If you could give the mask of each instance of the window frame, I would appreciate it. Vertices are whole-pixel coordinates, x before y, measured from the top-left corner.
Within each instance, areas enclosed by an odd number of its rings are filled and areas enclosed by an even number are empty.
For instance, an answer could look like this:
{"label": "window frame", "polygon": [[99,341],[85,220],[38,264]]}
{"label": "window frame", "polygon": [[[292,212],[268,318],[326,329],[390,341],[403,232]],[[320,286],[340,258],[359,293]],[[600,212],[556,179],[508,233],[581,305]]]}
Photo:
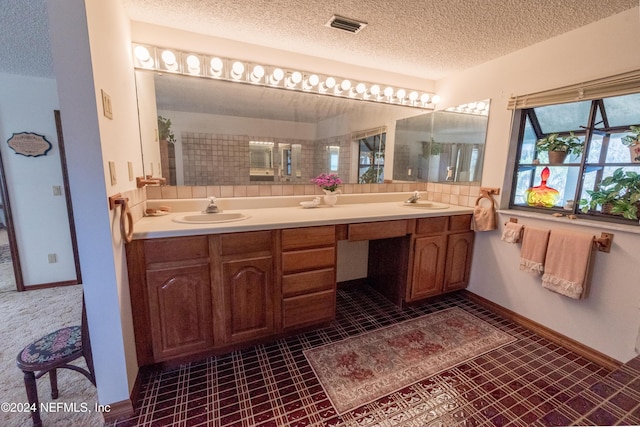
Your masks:
{"label": "window frame", "polygon": [[[592,211],[582,213],[579,203],[585,184],[585,175],[591,169],[596,171],[595,190],[604,177],[605,167],[640,167],[640,163],[632,163],[606,162],[611,134],[627,132],[630,126],[636,126],[640,124],[629,124],[617,126],[609,126],[604,100],[606,97],[588,100],[591,102],[587,124],[579,129],[568,130],[543,133],[535,111],[541,105],[515,109],[514,114],[512,133],[516,139],[516,148],[509,202],[509,209],[551,214],[560,213],[567,215],[575,215],[576,218],[640,226],[640,221]],[[518,178],[520,173],[531,167],[533,171],[542,166],[551,166],[577,169],[577,181],[572,198],[566,195],[565,200],[574,199],[574,206],[570,209],[560,206],[547,207],[529,206],[515,203],[518,189]],[[584,149],[578,163],[564,163],[560,165],[553,165],[546,163],[537,163],[538,153],[535,149],[533,163],[521,163],[526,130],[529,123],[535,135],[535,142],[549,134],[556,133],[565,136],[572,132],[583,139]],[[598,162],[589,162],[589,154],[592,146],[594,134],[603,132]],[[533,186],[537,179],[536,173],[532,172],[529,186]],[[597,123],[598,117],[600,111],[601,122]],[[572,101],[576,103],[586,100]]]}

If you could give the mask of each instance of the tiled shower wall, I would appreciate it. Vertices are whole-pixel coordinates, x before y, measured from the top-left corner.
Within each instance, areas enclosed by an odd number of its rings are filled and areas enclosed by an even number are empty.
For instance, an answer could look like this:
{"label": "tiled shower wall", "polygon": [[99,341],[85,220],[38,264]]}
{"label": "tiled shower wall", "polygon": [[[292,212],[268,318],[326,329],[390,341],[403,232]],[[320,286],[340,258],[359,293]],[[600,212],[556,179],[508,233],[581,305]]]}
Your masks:
{"label": "tiled shower wall", "polygon": [[[275,180],[270,182],[250,182],[257,185],[269,185],[275,182],[284,181],[303,184],[309,183],[311,179],[327,169],[328,161],[328,154],[327,145],[340,146],[340,166],[338,174],[343,177],[350,176],[349,168],[351,157],[349,146],[350,139],[349,135],[334,137],[326,140],[316,141],[240,135],[221,135],[205,133],[182,132],[182,143],[184,183],[189,186],[226,185],[240,185],[249,183],[250,168],[249,141],[256,140],[274,142],[273,167],[276,172]],[[281,168],[281,159],[277,148],[279,144],[299,144],[301,148],[301,157],[296,159],[297,165],[296,169],[301,174],[285,178],[279,177],[277,173]]]}

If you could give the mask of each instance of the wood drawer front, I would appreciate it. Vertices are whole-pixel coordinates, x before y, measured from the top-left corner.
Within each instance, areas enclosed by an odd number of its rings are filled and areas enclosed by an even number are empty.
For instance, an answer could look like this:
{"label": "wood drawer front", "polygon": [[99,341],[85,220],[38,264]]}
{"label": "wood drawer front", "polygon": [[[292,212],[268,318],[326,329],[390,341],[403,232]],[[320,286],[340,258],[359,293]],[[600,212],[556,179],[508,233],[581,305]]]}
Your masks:
{"label": "wood drawer front", "polygon": [[349,224],[348,237],[349,242],[350,241],[373,240],[405,236],[408,231],[408,220],[397,220],[395,221],[382,221],[369,223]]}
{"label": "wood drawer front", "polygon": [[329,247],[327,248],[322,248],[285,252],[282,255],[282,263],[283,273],[288,273],[335,266],[335,258],[336,256],[334,247]]}
{"label": "wood drawer front", "polygon": [[471,214],[467,215],[455,215],[450,217],[449,226],[449,231],[466,231],[471,230],[472,215]]}
{"label": "wood drawer front", "polygon": [[272,248],[272,235],[271,231],[258,231],[254,232],[247,232],[227,234],[220,235],[221,249],[221,256],[239,254],[252,253],[266,251],[271,252]]}
{"label": "wood drawer front", "polygon": [[294,274],[284,275],[282,279],[282,291],[284,297],[289,297],[297,295],[304,294],[326,290],[330,290],[335,288],[335,268],[328,268],[326,269],[316,270]]}
{"label": "wood drawer front", "polygon": [[336,240],[336,235],[335,226],[322,226],[318,227],[311,227],[291,229],[286,229],[281,231],[282,243],[282,249],[287,250],[298,249],[322,246],[334,245]]}
{"label": "wood drawer front", "polygon": [[283,299],[282,323],[284,330],[328,322],[335,318],[335,311],[336,299],[335,290],[326,291]]}
{"label": "wood drawer front", "polygon": [[144,240],[145,261],[147,264],[156,263],[196,259],[209,257],[208,240],[207,236],[196,236],[192,237],[178,237],[172,238]]}
{"label": "wood drawer front", "polygon": [[445,216],[440,217],[418,218],[416,226],[416,234],[424,235],[433,234],[444,234],[447,230],[449,221],[449,217]]}

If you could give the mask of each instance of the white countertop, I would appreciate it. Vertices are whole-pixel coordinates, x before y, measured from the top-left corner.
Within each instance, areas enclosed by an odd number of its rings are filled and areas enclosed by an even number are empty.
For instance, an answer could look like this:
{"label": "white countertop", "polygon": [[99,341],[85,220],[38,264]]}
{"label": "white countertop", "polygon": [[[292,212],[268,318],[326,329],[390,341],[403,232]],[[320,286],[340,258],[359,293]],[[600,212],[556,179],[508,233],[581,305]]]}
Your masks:
{"label": "white countertop", "polygon": [[[314,208],[302,208],[298,202],[312,200],[314,196],[294,196],[280,198],[285,206],[279,206],[273,197],[265,198],[250,198],[251,200],[218,199],[217,203],[225,213],[240,212],[249,218],[237,221],[203,224],[178,223],[172,219],[189,213],[199,214],[208,203],[207,199],[190,200],[196,205],[183,201],[156,200],[147,202],[149,207],[156,207],[162,205],[172,206],[172,212],[162,216],[145,217],[134,224],[133,239],[144,239],[265,230],[337,224],[344,224],[462,214],[469,214],[473,212],[473,208],[463,206],[451,205],[443,209],[431,209],[420,207],[405,206],[402,201],[407,199],[411,193],[385,193],[369,197],[362,197],[355,195],[342,195],[335,206],[331,207],[322,204]],[[254,207],[262,204],[274,207]]]}

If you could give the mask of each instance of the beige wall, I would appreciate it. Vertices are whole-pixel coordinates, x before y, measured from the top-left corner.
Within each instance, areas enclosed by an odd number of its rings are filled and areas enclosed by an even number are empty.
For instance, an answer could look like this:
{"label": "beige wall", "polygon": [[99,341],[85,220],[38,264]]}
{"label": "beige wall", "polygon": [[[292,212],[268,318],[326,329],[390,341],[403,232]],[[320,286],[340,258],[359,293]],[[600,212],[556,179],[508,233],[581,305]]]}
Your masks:
{"label": "beige wall", "polygon": [[[474,68],[438,82],[437,91],[447,105],[455,105],[476,99],[491,98],[491,111],[489,119],[482,185],[503,187],[502,206],[507,208],[512,171],[507,162],[515,147],[509,142],[512,114],[506,109],[508,97],[559,87],[640,68],[640,56],[636,55],[640,33],[639,12],[636,8]],[[591,294],[588,299],[577,301],[551,293],[541,287],[539,279],[518,270],[519,246],[500,242],[500,232],[478,233],[475,246],[470,290],[484,297],[621,361],[625,362],[636,355],[634,348],[640,325],[640,289],[637,275],[629,274],[632,268],[640,263],[640,231],[636,226],[633,233],[616,230],[611,254],[596,252]],[[548,228],[567,228],[597,235],[604,231],[603,224],[594,222],[578,225],[565,221],[552,221],[549,215],[539,219],[520,218],[519,223]],[[500,215],[500,223],[508,221],[510,214]]]}

